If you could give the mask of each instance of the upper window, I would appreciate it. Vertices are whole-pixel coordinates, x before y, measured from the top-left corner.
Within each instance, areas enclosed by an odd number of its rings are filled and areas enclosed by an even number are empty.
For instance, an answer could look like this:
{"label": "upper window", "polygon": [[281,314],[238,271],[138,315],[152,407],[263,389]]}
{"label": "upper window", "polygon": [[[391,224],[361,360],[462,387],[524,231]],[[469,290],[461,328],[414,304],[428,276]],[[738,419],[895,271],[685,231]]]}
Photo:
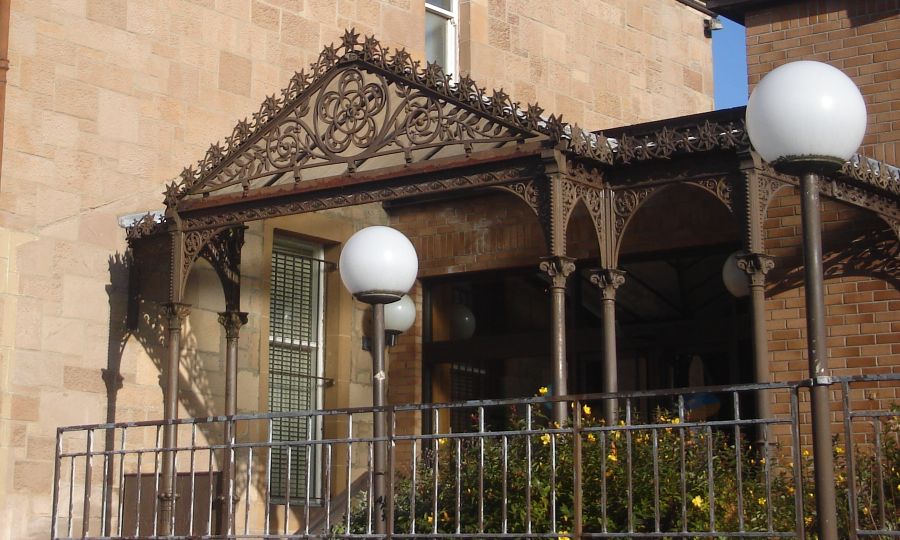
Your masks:
{"label": "upper window", "polygon": [[426,57],[429,62],[436,62],[444,67],[446,73],[457,74],[457,22],[458,0],[426,0],[425,29],[425,39]]}

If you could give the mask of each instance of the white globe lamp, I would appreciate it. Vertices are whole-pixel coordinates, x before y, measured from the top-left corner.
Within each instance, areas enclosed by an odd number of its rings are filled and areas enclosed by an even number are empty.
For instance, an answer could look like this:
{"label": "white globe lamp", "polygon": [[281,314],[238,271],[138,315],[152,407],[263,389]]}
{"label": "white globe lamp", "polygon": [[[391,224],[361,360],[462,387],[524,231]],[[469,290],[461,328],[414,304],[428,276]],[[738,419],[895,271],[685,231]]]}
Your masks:
{"label": "white globe lamp", "polygon": [[413,326],[416,316],[416,306],[412,299],[409,295],[404,295],[401,299],[385,306],[385,331],[389,333],[398,334],[405,332]]}
{"label": "white globe lamp", "polygon": [[361,230],[350,237],[343,249],[339,261],[341,279],[348,290],[359,300],[373,304],[383,304],[397,301],[411,288],[417,276],[418,262],[416,251],[407,237],[395,229],[384,226],[372,226]]}
{"label": "white globe lamp", "polygon": [[746,123],[748,135],[754,148],[763,159],[784,170],[791,169],[805,171],[812,169],[824,172],[838,168],[856,152],[865,134],[867,120],[865,103],[859,90],[850,78],[836,68],[824,63],[811,61],[797,61],[780,66],[769,73],[761,80],[750,96],[746,111]]}
{"label": "white globe lamp", "polygon": [[725,288],[733,296],[739,298],[747,297],[750,293],[749,278],[747,274],[737,266],[737,261],[738,251],[728,256],[722,268],[722,278]]}

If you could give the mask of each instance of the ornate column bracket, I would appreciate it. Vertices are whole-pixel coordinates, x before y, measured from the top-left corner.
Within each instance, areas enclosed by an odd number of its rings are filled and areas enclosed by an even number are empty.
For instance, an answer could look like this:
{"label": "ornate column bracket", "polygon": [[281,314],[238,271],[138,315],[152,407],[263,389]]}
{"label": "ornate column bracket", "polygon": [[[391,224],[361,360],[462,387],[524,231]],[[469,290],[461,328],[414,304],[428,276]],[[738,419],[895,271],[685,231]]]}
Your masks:
{"label": "ornate column bracket", "polygon": [[568,278],[575,270],[575,259],[564,256],[553,256],[543,258],[539,266],[540,271],[547,275],[551,281],[551,287],[555,289],[564,289]]}
{"label": "ornate column bracket", "polygon": [[218,321],[225,329],[227,339],[237,339],[239,336],[239,332],[242,326],[247,324],[248,320],[248,312],[233,311],[229,310],[218,314]]}
{"label": "ornate column bracket", "polygon": [[749,276],[752,286],[765,286],[765,277],[775,266],[774,258],[768,255],[760,253],[744,252],[737,256],[737,266]]}
{"label": "ornate column bracket", "polygon": [[[635,213],[658,188],[656,187],[646,187],[644,188],[632,188],[613,191],[611,205],[612,216],[615,229],[614,235],[616,246],[620,245],[626,227]],[[614,265],[607,263],[610,267]]]}
{"label": "ornate column bracket", "polygon": [[536,216],[540,217],[540,197],[536,186],[534,180],[528,180],[495,186],[495,188],[510,192],[528,205],[532,210]]}
{"label": "ornate column bracket", "polygon": [[171,303],[163,304],[161,308],[163,316],[165,317],[169,329],[177,328],[180,330],[181,325],[191,312],[191,304],[172,302]]}
{"label": "ornate column bracket", "polygon": [[617,269],[605,269],[593,269],[590,274],[590,282],[599,288],[604,300],[615,300],[616,290],[625,283],[626,275],[625,271]]}
{"label": "ornate column bracket", "polygon": [[716,178],[703,178],[687,182],[693,184],[713,195],[719,200],[732,212],[734,212],[733,195],[733,184],[731,178],[725,176]]}
{"label": "ornate column bracket", "polygon": [[239,311],[240,303],[240,275],[241,249],[244,243],[244,225],[225,229],[212,236],[201,249],[198,255],[208,261],[215,270],[220,280],[225,298],[227,311]]}

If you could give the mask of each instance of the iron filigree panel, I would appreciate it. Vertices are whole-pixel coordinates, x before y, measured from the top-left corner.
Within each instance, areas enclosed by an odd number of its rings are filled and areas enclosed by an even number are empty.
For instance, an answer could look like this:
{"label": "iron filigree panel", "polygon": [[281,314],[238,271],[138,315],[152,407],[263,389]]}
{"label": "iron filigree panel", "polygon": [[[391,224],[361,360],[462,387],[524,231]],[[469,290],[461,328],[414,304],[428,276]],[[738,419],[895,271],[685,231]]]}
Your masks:
{"label": "iron filigree panel", "polygon": [[297,73],[280,95],[267,97],[251,119],[238,122],[230,136],[222,143],[213,144],[199,163],[182,171],[180,184],[171,186],[171,199],[202,195],[233,186],[247,190],[267,179],[270,183],[285,177],[299,182],[303,170],[322,165],[344,164],[350,172],[371,157],[398,154],[408,162],[432,157],[427,153],[417,156],[414,151],[452,144],[462,146],[467,153],[479,142],[500,143],[539,136],[547,130],[540,107],[532,104],[523,109],[501,90],[489,93],[466,76],[456,82],[436,64],[422,65],[403,50],[391,52],[371,36],[361,41],[358,33],[347,31],[338,47],[327,46],[309,70]]}

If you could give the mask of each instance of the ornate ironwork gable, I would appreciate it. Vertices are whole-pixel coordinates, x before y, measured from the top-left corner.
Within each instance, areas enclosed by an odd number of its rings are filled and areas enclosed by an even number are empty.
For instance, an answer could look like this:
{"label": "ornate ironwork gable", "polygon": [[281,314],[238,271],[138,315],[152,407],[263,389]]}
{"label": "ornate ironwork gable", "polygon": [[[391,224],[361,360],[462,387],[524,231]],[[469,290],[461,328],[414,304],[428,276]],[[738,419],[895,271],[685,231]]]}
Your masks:
{"label": "ornate ironwork gable", "polygon": [[522,107],[500,89],[489,93],[467,76],[455,83],[438,64],[427,64],[424,68],[403,49],[391,52],[371,36],[361,40],[358,33],[346,31],[339,46],[327,45],[309,71],[297,72],[280,95],[267,97],[252,118],[241,120],[223,143],[214,143],[196,166],[183,170],[180,183],[169,186],[166,199],[169,206],[181,200],[207,196],[215,192],[231,193],[288,182],[298,182],[307,177],[320,177],[462,154],[545,137],[559,120],[553,117],[549,123],[541,118],[543,110],[535,104]]}

